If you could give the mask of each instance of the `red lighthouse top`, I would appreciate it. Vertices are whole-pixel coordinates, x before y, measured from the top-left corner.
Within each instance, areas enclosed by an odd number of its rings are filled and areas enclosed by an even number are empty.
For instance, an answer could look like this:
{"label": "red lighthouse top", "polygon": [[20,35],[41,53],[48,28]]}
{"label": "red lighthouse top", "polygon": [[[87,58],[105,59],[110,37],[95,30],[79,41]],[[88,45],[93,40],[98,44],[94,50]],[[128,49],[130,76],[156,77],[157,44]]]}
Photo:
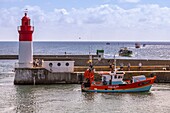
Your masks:
{"label": "red lighthouse top", "polygon": [[34,30],[34,27],[30,25],[30,19],[27,15],[27,12],[25,12],[25,14],[23,18],[20,20],[22,21],[21,26],[18,27],[19,37],[19,41],[32,41],[32,34]]}
{"label": "red lighthouse top", "polygon": [[29,24],[30,26],[30,18],[28,17],[26,12],[25,11],[25,15],[22,19],[22,25],[28,26]]}

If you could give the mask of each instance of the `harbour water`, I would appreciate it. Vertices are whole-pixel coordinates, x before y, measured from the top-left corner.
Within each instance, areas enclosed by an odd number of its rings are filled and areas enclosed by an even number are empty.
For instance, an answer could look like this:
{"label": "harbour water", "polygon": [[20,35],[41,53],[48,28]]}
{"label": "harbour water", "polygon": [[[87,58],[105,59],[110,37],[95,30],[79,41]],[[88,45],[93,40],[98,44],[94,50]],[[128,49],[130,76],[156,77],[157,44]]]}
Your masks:
{"label": "harbour water", "polygon": [[[115,94],[107,93],[89,93],[81,92],[80,84],[62,85],[35,85],[37,86],[29,85],[13,85],[14,75],[13,71],[16,60],[0,60],[0,113],[99,113],[142,113],[146,112],[153,113],[170,113],[170,84],[154,84],[150,92],[144,93],[113,93]],[[170,45],[166,44],[157,44],[153,43],[139,49],[135,48],[133,43],[123,43],[119,44],[114,42],[107,46],[104,42],[93,43],[95,42],[89,44],[88,42],[83,43],[73,42],[62,43],[60,42],[35,42],[34,45],[34,54],[64,54],[65,51],[68,54],[88,54],[89,52],[94,53],[96,52],[96,49],[105,49],[106,55],[108,57],[112,57],[112,53],[113,54],[122,46],[130,47],[134,52],[140,53],[132,58],[145,58],[152,59],[150,58],[161,59],[169,59],[169,53]],[[18,42],[0,42],[0,48],[1,54],[17,54],[18,50]]]}
{"label": "harbour water", "polygon": [[154,84],[150,92],[146,93],[116,93],[112,94],[106,93],[89,93],[81,92],[80,85],[76,84],[68,85],[38,85],[34,86],[28,85],[24,86],[18,85],[13,85],[13,74],[9,73],[5,73],[2,75],[1,73],[0,84],[0,112],[3,113],[99,113],[97,112],[104,113],[142,113],[146,112],[151,113],[170,113],[170,99],[169,95],[170,91],[170,84]]}
{"label": "harbour water", "polygon": [[[104,49],[105,57],[108,58],[113,58],[113,57],[115,54],[117,58],[122,58],[118,56],[118,51],[119,51],[121,47],[129,47],[127,48],[133,51],[133,56],[130,58],[145,59],[170,59],[170,51],[170,42],[140,42],[141,46],[141,48],[135,48],[135,42],[110,42],[107,44],[108,42],[71,42],[67,41],[69,42],[34,42],[33,46],[34,50],[34,54],[43,55],[47,54],[50,55],[62,54],[60,55],[67,54],[91,54],[96,54],[96,51],[99,49]],[[18,54],[18,42],[0,42],[0,55],[14,55]],[[143,48],[143,44],[146,44],[145,48],[144,46]],[[128,57],[123,57],[123,58],[127,58]]]}

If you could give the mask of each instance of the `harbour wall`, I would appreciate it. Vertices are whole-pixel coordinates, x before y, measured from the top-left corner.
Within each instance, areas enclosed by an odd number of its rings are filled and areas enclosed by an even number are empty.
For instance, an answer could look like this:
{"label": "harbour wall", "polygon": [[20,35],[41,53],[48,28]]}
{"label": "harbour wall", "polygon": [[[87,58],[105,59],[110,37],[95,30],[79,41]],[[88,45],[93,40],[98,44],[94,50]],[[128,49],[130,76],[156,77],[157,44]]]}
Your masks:
{"label": "harbour wall", "polygon": [[[82,83],[84,77],[83,72],[66,73],[66,72],[55,73],[50,71],[43,68],[36,68],[32,69],[28,68],[16,68],[15,71],[15,75],[14,84],[19,85],[29,85],[46,84],[78,84]],[[170,71],[125,71],[126,74],[124,79],[129,79],[133,77],[131,76],[142,75],[146,75],[146,77],[157,76],[156,81],[154,82],[159,83],[170,83]],[[99,80],[101,79],[99,74],[97,73],[95,73],[95,80]]]}
{"label": "harbour wall", "polygon": [[82,76],[83,78],[83,73],[75,73],[61,72],[55,73],[50,71],[43,68],[15,68],[15,75],[14,84],[17,85],[29,85],[46,84],[76,84],[81,83],[83,79]]}
{"label": "harbour wall", "polygon": [[[71,61],[75,61],[75,66],[88,66],[89,55],[34,55],[33,58],[36,59],[43,59],[45,61],[69,61],[67,60]],[[141,61],[142,65],[148,66],[155,65],[170,65],[170,60],[163,59],[163,60],[158,59],[152,60],[154,59],[134,59],[130,58],[126,59],[127,57],[126,58],[116,59],[117,65],[120,65],[122,63],[126,66],[127,66],[129,62],[132,66],[138,66],[138,65]],[[97,55],[92,55],[94,65],[99,66],[108,66],[109,64],[109,62],[113,62],[115,60],[112,58],[101,59],[100,62],[97,58]],[[18,55],[0,55],[0,60],[16,60],[18,59]]]}
{"label": "harbour wall", "polygon": [[[52,72],[46,69],[40,67],[36,68],[15,68],[15,77],[14,84],[56,84],[60,83],[69,84],[74,84],[81,83],[83,79],[83,75],[84,71],[88,68],[89,64],[88,62],[89,58],[89,55],[38,55],[33,57],[35,58],[33,59],[42,59],[46,61],[52,61],[50,62],[57,61],[75,61],[74,73],[65,73],[67,72],[60,73]],[[125,79],[128,79],[135,75],[140,75],[142,74],[148,76],[152,75],[156,75],[158,77],[157,78],[155,82],[160,83],[170,83],[170,69],[169,71],[170,60],[162,60],[142,59],[118,59],[116,60],[117,64],[117,68],[120,68],[120,64],[122,63],[124,64],[123,69],[126,72]],[[98,60],[96,55],[93,55],[93,60],[94,68],[98,71],[109,71],[109,62],[113,63],[114,59],[104,59]],[[143,67],[139,70],[138,64],[141,62]],[[129,62],[131,65],[130,70],[129,72],[127,66]],[[100,77],[96,72],[95,77],[100,79]]]}

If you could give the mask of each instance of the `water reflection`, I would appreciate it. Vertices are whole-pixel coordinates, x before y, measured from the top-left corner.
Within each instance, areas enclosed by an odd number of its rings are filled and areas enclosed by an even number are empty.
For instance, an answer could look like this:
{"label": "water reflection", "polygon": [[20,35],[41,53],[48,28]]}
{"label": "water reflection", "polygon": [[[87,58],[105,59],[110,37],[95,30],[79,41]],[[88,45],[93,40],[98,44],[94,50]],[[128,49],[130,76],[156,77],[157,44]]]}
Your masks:
{"label": "water reflection", "polygon": [[[80,87],[82,86],[78,85],[51,85],[31,86],[1,86],[2,91],[3,90],[0,94],[2,98],[0,103],[5,103],[5,105],[1,104],[0,104],[3,109],[1,113],[5,113],[4,110],[18,113],[28,113],[32,112],[41,113],[53,112],[62,113],[64,112],[69,113],[82,112],[80,113],[97,112],[103,113],[101,112],[132,113],[137,113],[135,112],[141,113],[146,112],[157,113],[164,112],[164,111],[168,113],[170,107],[169,104],[170,103],[169,96],[169,91],[155,90],[156,89],[170,88],[168,84],[154,84],[152,90],[151,88],[151,92],[141,93],[91,93],[81,92]],[[2,87],[6,87],[6,91],[4,88]]]}
{"label": "water reflection", "polygon": [[32,87],[28,86],[16,86],[16,112],[19,113],[28,113],[36,111],[36,103],[34,94],[33,89]]}
{"label": "water reflection", "polygon": [[86,92],[82,92],[83,98],[83,100],[88,101],[94,101],[95,97],[95,93]]}

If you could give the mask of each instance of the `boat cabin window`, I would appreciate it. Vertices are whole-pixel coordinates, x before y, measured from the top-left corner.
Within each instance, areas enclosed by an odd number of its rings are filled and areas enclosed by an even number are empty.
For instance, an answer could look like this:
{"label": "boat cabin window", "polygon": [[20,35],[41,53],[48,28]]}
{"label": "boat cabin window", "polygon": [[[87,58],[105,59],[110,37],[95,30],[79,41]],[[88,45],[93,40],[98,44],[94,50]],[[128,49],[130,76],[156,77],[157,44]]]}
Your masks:
{"label": "boat cabin window", "polygon": [[124,73],[118,73],[120,74],[115,73],[117,74],[108,74],[104,75],[103,73],[102,77],[102,81],[103,85],[104,85],[113,84],[111,85],[116,84],[123,84],[122,78],[123,80]]}
{"label": "boat cabin window", "polygon": [[103,75],[102,77],[102,81],[109,81],[111,78],[111,76],[109,75]]}
{"label": "boat cabin window", "polygon": [[137,82],[141,81],[146,80],[146,77],[144,75],[140,75],[138,76],[134,76],[133,78],[133,82]]}
{"label": "boat cabin window", "polygon": [[114,78],[117,79],[117,75],[115,75]]}
{"label": "boat cabin window", "polygon": [[124,74],[113,74],[115,75],[111,75],[113,76],[112,79],[112,85],[119,84],[123,84],[123,79],[122,81],[123,75]]}

